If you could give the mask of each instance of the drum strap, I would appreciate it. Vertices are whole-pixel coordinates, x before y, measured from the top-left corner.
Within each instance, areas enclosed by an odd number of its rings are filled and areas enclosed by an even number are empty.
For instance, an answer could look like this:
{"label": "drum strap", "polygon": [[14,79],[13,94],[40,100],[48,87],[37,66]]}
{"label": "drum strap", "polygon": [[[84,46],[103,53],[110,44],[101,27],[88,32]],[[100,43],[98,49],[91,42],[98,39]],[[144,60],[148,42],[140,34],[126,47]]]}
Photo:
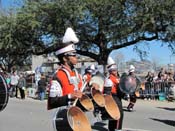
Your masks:
{"label": "drum strap", "polygon": [[[57,70],[55,74],[54,75],[53,80],[57,80],[61,85],[61,83],[59,79],[56,75],[59,70],[60,70],[64,71],[68,78],[70,84],[73,84],[81,82],[80,81],[80,79],[78,73],[76,69],[74,69],[76,76],[75,75],[77,82],[73,82],[76,80],[73,80],[69,72],[70,71],[67,71],[64,67],[62,68]],[[74,84],[74,86],[75,86],[75,85]]]}
{"label": "drum strap", "polygon": [[76,91],[77,89],[78,91],[78,85],[80,81],[80,79],[78,73],[76,69],[74,69],[75,73],[75,77],[71,77],[69,71],[68,71],[64,68],[60,69],[63,71],[64,71],[67,76],[70,83],[71,84],[73,84]]}

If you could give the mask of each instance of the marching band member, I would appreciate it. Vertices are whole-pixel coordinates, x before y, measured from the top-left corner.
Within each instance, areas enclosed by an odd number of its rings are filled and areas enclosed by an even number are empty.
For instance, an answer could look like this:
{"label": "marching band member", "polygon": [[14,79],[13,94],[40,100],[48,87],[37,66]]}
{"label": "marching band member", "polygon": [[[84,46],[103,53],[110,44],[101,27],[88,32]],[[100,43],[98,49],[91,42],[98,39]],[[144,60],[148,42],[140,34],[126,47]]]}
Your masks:
{"label": "marching band member", "polygon": [[[127,107],[128,111],[133,111],[133,108],[135,104],[137,99],[135,98],[137,97],[135,92],[134,92],[129,95],[130,99],[130,102]],[[130,73],[128,75],[133,77],[133,78],[137,80],[135,81],[139,81],[137,82],[141,83],[141,80],[136,76],[135,71],[135,67],[132,65],[131,64],[128,72]],[[138,86],[136,84],[138,83],[135,83],[135,86]]]}
{"label": "marching band member", "polygon": [[61,64],[59,68],[56,72],[54,77],[51,82],[51,85],[49,90],[48,105],[48,110],[50,109],[68,105],[77,98],[81,98],[82,97],[82,93],[80,90],[80,89],[82,86],[83,82],[81,77],[78,73],[74,66],[75,65],[77,64],[77,56],[76,51],[74,47],[74,44],[78,43],[79,41],[75,34],[75,32],[71,29],[73,28],[67,28],[67,29],[63,38],[63,46],[56,51],[56,54]]}
{"label": "marching band member", "polygon": [[95,70],[95,66],[93,65],[89,66],[85,69],[85,72],[83,76],[83,81],[88,83],[91,79],[92,77],[92,75]]}
{"label": "marching band member", "polygon": [[119,87],[119,83],[120,79],[118,73],[116,64],[112,58],[110,56],[108,59],[108,63],[107,68],[109,75],[105,81],[104,88],[104,93],[107,94],[111,94],[113,97],[115,101],[119,108],[120,112],[120,119],[118,120],[109,120],[108,127],[109,131],[123,130],[122,129],[123,117],[123,113],[122,102],[121,100],[123,96],[123,94],[120,90]]}

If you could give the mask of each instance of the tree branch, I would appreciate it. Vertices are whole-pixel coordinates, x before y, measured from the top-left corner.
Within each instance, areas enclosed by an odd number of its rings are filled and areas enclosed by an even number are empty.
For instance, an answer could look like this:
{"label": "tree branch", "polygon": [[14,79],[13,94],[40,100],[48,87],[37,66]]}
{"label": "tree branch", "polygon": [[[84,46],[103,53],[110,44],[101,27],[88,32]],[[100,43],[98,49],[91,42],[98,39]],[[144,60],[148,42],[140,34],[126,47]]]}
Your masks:
{"label": "tree branch", "polygon": [[146,36],[139,37],[136,39],[132,41],[128,42],[118,45],[112,46],[111,50],[123,48],[131,45],[138,44],[136,43],[143,40],[150,41],[151,41],[158,38],[158,36],[156,33],[155,36],[149,37],[144,37]]}

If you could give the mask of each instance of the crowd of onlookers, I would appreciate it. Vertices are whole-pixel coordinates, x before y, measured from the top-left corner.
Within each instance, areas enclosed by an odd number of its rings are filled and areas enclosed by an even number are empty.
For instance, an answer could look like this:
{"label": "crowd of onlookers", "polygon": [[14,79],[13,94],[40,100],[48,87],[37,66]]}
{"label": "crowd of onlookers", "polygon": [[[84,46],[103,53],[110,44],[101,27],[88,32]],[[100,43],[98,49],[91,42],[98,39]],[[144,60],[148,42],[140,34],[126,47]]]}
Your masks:
{"label": "crowd of onlookers", "polygon": [[7,85],[9,93],[9,94],[10,97],[14,97],[18,98],[18,97],[22,99],[25,99],[25,94],[26,84],[26,80],[23,73],[21,73],[17,74],[17,71],[12,71],[11,73],[3,72],[3,77],[5,78]]}
{"label": "crowd of onlookers", "polygon": [[162,69],[158,72],[157,76],[153,71],[149,71],[147,75],[145,76],[145,80],[148,82],[153,82],[168,81],[174,81],[175,80],[175,76],[174,72],[171,71],[171,72],[166,71],[164,68],[160,68]]}
{"label": "crowd of onlookers", "polygon": [[[48,77],[41,73],[39,76],[39,79],[35,80],[35,78],[36,74],[30,75],[28,75],[24,72],[18,72],[15,70],[14,69],[11,73],[3,72],[3,75],[6,80],[7,86],[8,86],[9,94],[10,97],[14,97],[22,99],[26,99],[25,98],[27,94],[26,90],[29,86],[28,85],[28,79],[32,76],[32,83],[35,83],[36,92],[35,94],[37,99],[43,100],[45,99],[49,82]],[[144,89],[142,89],[138,92],[140,92],[140,96],[144,99],[148,99],[149,100],[154,99],[158,99],[159,93],[164,93],[166,96],[167,97],[170,95],[175,96],[175,92],[173,88],[175,88],[175,73],[171,71],[171,72],[166,71],[164,68],[160,68],[162,69],[157,73],[153,72],[154,71],[149,71],[146,76],[142,79],[144,84]]]}
{"label": "crowd of onlookers", "polygon": [[175,76],[174,72],[171,71],[171,72],[166,71],[164,68],[161,68],[161,69],[156,75],[155,72],[151,71],[149,71],[147,75],[146,75],[144,79],[145,85],[145,89],[141,91],[140,91],[143,98],[146,99],[150,100],[151,99],[158,99],[160,93],[163,93],[167,99],[169,96],[173,96],[174,98],[174,94]]}
{"label": "crowd of onlookers", "polygon": [[[3,75],[3,77],[4,77],[6,81],[9,94],[9,97],[13,98],[14,97],[24,100],[26,97],[27,94],[28,96],[27,88],[29,88],[27,80],[30,76],[28,75],[24,72],[19,72],[15,70],[10,73],[8,73],[4,71],[2,72],[1,70],[1,75]],[[31,81],[36,83],[35,87],[36,89],[36,93],[35,91],[36,98],[41,99],[39,100],[44,100],[46,95],[47,87],[47,83],[48,83],[46,78],[44,74],[41,74],[39,80],[35,82],[36,81]],[[33,74],[31,79],[33,79],[33,75],[34,76]],[[29,83],[32,84],[34,83]]]}

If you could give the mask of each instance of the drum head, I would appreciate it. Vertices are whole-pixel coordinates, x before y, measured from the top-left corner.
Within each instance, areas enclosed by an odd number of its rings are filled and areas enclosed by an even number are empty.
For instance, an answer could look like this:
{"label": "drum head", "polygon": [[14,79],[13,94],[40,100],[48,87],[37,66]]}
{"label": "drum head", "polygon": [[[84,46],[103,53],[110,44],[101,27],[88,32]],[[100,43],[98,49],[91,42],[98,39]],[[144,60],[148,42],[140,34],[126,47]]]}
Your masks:
{"label": "drum head", "polygon": [[93,111],[94,110],[94,106],[91,100],[87,95],[83,94],[83,95],[79,100],[80,104],[88,111]]}
{"label": "drum head", "polygon": [[104,96],[105,100],[105,107],[106,111],[112,119],[116,120],[120,119],[120,112],[118,106],[115,101],[111,95],[106,95]]}
{"label": "drum head", "polygon": [[2,111],[6,106],[8,102],[9,96],[8,98],[9,94],[8,96],[8,90],[6,82],[2,75],[0,75],[0,111]]}
{"label": "drum head", "polygon": [[122,75],[120,80],[119,87],[122,92],[127,94],[131,94],[135,92],[137,87],[137,83],[136,78],[135,78],[131,76],[126,75]]}
{"label": "drum head", "polygon": [[91,131],[91,126],[86,116],[81,109],[75,106],[74,106],[70,107],[70,108],[67,113],[67,117],[70,124],[73,130],[74,131],[82,131],[80,130],[85,131]]}
{"label": "drum head", "polygon": [[90,87],[92,84],[97,84],[99,86],[99,90],[102,92],[103,91],[104,83],[104,77],[101,75],[95,75],[97,76],[93,76],[90,81],[89,83]]}
{"label": "drum head", "polygon": [[103,107],[105,106],[105,101],[104,96],[100,91],[93,88],[91,88],[91,94],[93,99],[98,106]]}

